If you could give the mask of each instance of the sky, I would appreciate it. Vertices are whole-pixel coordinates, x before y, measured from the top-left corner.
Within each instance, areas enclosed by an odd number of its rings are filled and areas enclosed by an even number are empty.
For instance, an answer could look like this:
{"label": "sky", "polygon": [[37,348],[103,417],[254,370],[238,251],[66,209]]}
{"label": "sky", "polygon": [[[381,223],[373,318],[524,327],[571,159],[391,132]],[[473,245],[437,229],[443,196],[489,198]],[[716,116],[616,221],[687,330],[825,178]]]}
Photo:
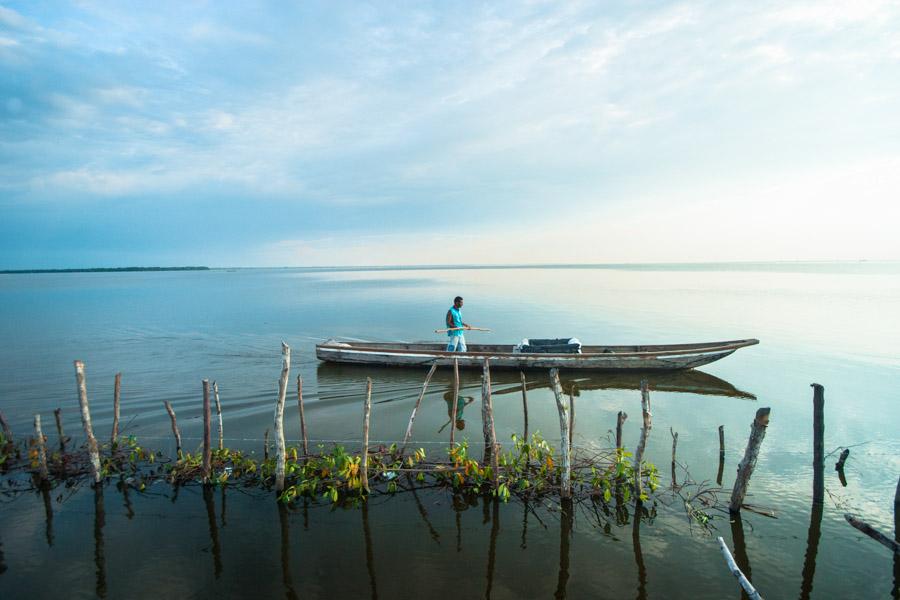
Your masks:
{"label": "sky", "polygon": [[153,265],[266,266],[398,265],[900,259],[900,3],[872,0],[798,2],[323,2],[0,2],[0,269]]}

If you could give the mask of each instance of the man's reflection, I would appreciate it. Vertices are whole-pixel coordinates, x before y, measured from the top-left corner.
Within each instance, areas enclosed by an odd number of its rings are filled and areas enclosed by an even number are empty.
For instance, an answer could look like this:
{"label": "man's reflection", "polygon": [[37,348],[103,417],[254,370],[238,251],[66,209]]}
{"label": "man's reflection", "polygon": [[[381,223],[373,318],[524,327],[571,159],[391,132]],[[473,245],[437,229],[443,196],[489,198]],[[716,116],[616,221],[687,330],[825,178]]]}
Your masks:
{"label": "man's reflection", "polygon": [[[474,402],[475,398],[472,396],[458,396],[456,407],[456,421],[455,425],[457,430],[461,431],[465,429],[464,411],[465,407]],[[438,433],[441,433],[449,425],[453,418],[453,391],[452,387],[444,393],[443,398],[447,405],[447,412],[449,420],[441,427]]]}

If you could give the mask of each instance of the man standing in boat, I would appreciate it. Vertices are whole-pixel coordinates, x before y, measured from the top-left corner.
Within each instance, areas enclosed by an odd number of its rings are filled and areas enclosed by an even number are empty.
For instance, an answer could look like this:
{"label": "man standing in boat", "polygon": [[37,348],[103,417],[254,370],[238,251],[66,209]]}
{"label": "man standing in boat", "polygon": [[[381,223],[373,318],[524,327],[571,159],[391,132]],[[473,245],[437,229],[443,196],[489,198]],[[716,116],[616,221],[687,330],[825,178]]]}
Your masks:
{"label": "man standing in boat", "polygon": [[446,323],[449,337],[447,349],[448,352],[466,352],[467,350],[463,330],[467,330],[471,327],[462,321],[461,309],[463,305],[463,297],[456,296],[453,305],[448,311],[446,315]]}

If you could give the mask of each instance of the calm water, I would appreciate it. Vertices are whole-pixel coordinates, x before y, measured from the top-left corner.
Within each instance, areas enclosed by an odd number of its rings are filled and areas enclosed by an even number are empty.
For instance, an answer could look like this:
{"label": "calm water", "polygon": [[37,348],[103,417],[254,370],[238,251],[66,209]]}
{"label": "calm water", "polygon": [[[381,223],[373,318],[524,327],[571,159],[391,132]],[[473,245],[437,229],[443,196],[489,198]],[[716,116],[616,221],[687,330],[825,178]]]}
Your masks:
{"label": "calm water", "polygon": [[[890,263],[599,268],[380,270],[219,270],[207,272],[26,275],[0,276],[0,406],[18,435],[28,435],[35,411],[52,424],[52,409],[61,406],[68,434],[79,431],[72,359],[86,361],[95,430],[108,436],[114,373],[123,371],[123,423],[146,446],[174,452],[162,400],[172,401],[189,448],[199,444],[202,377],[219,381],[228,445],[262,452],[262,433],[270,427],[283,338],[294,348],[295,373],[302,373],[310,437],[352,445],[360,436],[365,377],[375,380],[372,438],[388,441],[400,438],[425,372],[321,365],[314,359],[314,342],[323,339],[432,340],[453,295],[464,295],[466,322],[492,328],[493,333],[470,333],[469,341],[515,342],[524,337],[578,336],[585,343],[671,343],[758,337],[763,341],[689,376],[651,376],[654,421],[647,457],[668,472],[672,430],[679,432],[678,455],[696,481],[715,481],[718,464],[717,426],[725,425],[727,453],[723,485],[729,489],[757,407],[772,406],[771,422],[747,501],[776,510],[777,520],[748,513],[743,517],[743,544],[754,582],[766,598],[890,598],[897,570],[889,551],[845,524],[843,512],[856,512],[888,535],[894,530],[893,497],[900,469],[900,387],[900,265]],[[615,516],[577,511],[571,519],[553,507],[454,501],[449,493],[421,491],[374,499],[366,509],[345,510],[314,503],[281,510],[269,496],[232,487],[204,493],[198,486],[174,490],[159,483],[143,494],[116,489],[50,492],[51,519],[40,495],[4,498],[0,504],[0,597],[75,597],[276,597],[413,596],[723,598],[740,596],[712,537],[688,523],[681,503],[658,504],[651,519],[618,523]],[[583,447],[606,446],[618,410],[628,411],[625,445],[633,449],[639,433],[640,398],[634,378],[578,374],[576,441]],[[826,387],[826,452],[853,444],[844,488],[826,459],[826,501],[819,529],[811,526],[811,382]],[[446,441],[448,373],[438,373],[417,419],[414,437],[434,456]],[[504,441],[523,427],[516,375],[497,374],[494,382],[497,435]],[[532,372],[528,427],[552,438],[559,424],[544,372]],[[741,532],[716,512],[712,523],[733,549]],[[474,444],[481,437],[480,409],[466,411],[466,434]],[[464,372],[464,394],[478,396],[481,376]],[[290,403],[286,434],[295,440],[300,426]]]}

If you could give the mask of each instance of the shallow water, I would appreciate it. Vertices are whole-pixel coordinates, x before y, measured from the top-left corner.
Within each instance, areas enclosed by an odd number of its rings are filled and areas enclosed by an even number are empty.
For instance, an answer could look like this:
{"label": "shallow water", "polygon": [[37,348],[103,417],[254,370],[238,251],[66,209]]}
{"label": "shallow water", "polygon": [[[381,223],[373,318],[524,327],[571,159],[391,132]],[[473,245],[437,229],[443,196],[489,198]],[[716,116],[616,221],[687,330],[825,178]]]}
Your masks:
{"label": "shallow water", "polygon": [[[3,275],[0,281],[0,406],[18,435],[28,436],[35,411],[52,423],[51,411],[61,406],[67,434],[79,431],[72,359],[85,360],[96,431],[110,431],[113,374],[123,372],[122,422],[146,447],[175,451],[162,401],[172,401],[189,448],[199,445],[202,377],[217,380],[221,392],[227,445],[262,452],[263,433],[271,424],[282,338],[293,347],[295,371],[303,375],[307,422],[312,439],[354,445],[360,438],[365,377],[374,379],[372,439],[390,442],[401,437],[425,371],[323,365],[314,360],[314,342],[329,337],[409,341],[433,339],[454,294],[466,296],[465,321],[494,329],[492,333],[469,333],[469,341],[515,342],[524,337],[578,336],[585,343],[673,343],[757,337],[762,341],[692,375],[650,375],[654,420],[646,457],[667,471],[671,450],[670,427],[679,433],[678,455],[696,481],[715,480],[718,468],[718,425],[726,429],[725,487],[730,487],[756,408],[771,405],[773,414],[747,501],[776,510],[777,520],[747,513],[739,530],[717,512],[712,523],[733,549],[741,532],[754,583],[765,597],[891,597],[896,568],[888,551],[847,525],[842,514],[852,510],[888,535],[894,530],[893,498],[900,467],[896,381],[900,370],[900,265],[893,263],[584,268],[360,270],[217,270],[201,272]],[[0,597],[54,597],[63,586],[72,597],[227,596],[403,596],[426,593],[432,596],[717,598],[740,595],[711,536],[689,525],[681,505],[658,505],[652,518],[620,525],[612,514],[603,528],[579,508],[570,518],[556,507],[454,503],[448,493],[423,490],[374,500],[366,511],[311,504],[280,511],[270,497],[233,488],[205,495],[197,486],[179,491],[157,483],[145,495],[106,486],[99,501],[91,490],[50,492],[51,521],[40,494],[4,499],[0,507]],[[578,373],[563,378],[578,381],[576,443],[584,447],[608,446],[617,411],[626,410],[625,445],[633,449],[639,433],[640,398],[635,378]],[[843,487],[832,469],[836,455],[826,459],[826,498],[819,534],[811,527],[812,381],[826,388],[826,452],[853,444]],[[446,442],[448,373],[438,372],[416,420],[415,442],[436,456]],[[523,428],[518,374],[494,374],[497,437],[504,441]],[[543,372],[530,372],[529,427],[552,439],[559,423]],[[481,435],[478,403],[466,412],[466,435],[475,446]],[[480,373],[463,372],[463,395],[480,395]],[[290,402],[285,433],[296,440],[300,426]]]}

